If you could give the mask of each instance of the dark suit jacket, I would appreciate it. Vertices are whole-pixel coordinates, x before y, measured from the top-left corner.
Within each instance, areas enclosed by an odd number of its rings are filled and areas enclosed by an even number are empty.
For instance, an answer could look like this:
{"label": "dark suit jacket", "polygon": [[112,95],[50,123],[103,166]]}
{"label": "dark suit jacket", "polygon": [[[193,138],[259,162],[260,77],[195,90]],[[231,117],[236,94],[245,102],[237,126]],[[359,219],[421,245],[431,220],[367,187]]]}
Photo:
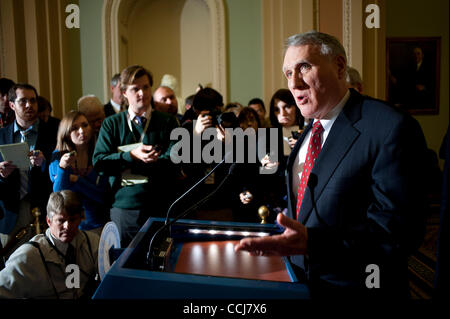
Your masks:
{"label": "dark suit jacket", "polygon": [[[399,297],[399,292],[406,296],[408,291],[407,270],[407,256],[419,246],[423,238],[425,208],[424,171],[421,167],[426,149],[426,142],[417,121],[381,101],[363,96],[351,89],[351,96],[333,125],[311,172],[310,181],[315,179],[315,185],[308,186],[303,199],[298,220],[308,228],[308,254],[304,256],[291,256],[292,261],[304,271],[309,282],[320,291],[325,287],[348,287],[359,296],[365,293],[388,293]],[[295,214],[296,200],[292,190],[292,166],[302,142],[312,125],[312,121],[295,146],[287,162],[287,178],[289,214],[292,219]],[[376,264],[380,270],[380,289],[367,289],[365,282],[370,273],[366,273],[366,266]]]}
{"label": "dark suit jacket", "polygon": [[[41,209],[41,213],[44,214],[48,198],[51,191],[51,184],[48,172],[48,168],[51,158],[51,154],[56,145],[56,137],[54,131],[51,127],[40,121],[39,125],[38,136],[35,149],[43,152],[46,159],[46,166],[44,170],[39,167],[32,167],[30,174],[30,201],[33,207],[38,207]],[[5,207],[14,212],[18,212],[20,183],[20,174],[18,169],[15,169],[8,178],[4,179],[0,177],[0,200],[3,200]],[[0,145],[13,143],[13,139],[14,123],[11,124],[0,130]]]}
{"label": "dark suit jacket", "polygon": [[445,297],[447,288],[450,283],[449,269],[450,261],[449,245],[450,219],[450,210],[449,206],[450,190],[449,185],[450,177],[449,173],[450,157],[449,129],[448,129],[440,150],[445,154],[443,159],[445,159],[442,188],[442,193],[440,217],[440,225],[437,246],[437,259],[435,275],[435,290],[433,298],[443,301]]}
{"label": "dark suit jacket", "polygon": [[105,115],[106,117],[116,114],[116,113],[113,106],[112,105],[110,101],[108,103],[104,105],[104,109]]}

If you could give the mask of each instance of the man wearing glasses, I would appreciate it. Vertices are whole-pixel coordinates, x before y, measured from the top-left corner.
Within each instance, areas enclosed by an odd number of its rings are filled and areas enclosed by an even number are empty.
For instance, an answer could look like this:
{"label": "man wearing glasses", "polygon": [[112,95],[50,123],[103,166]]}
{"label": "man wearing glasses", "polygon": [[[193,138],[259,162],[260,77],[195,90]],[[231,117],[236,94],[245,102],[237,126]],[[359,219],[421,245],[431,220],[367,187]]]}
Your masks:
{"label": "man wearing glasses", "polygon": [[38,119],[37,90],[29,84],[16,84],[10,90],[8,95],[10,108],[15,112],[15,121],[0,130],[0,145],[19,143],[27,143],[29,151],[28,156],[31,164],[26,168],[20,168],[15,165],[14,160],[5,160],[0,153],[0,200],[4,214],[4,218],[0,219],[0,235],[3,246],[22,228],[30,224],[33,219],[30,211],[37,206],[44,216],[46,202],[51,191],[51,185],[48,176],[48,165],[51,154],[56,145],[56,137],[52,135],[45,124]]}

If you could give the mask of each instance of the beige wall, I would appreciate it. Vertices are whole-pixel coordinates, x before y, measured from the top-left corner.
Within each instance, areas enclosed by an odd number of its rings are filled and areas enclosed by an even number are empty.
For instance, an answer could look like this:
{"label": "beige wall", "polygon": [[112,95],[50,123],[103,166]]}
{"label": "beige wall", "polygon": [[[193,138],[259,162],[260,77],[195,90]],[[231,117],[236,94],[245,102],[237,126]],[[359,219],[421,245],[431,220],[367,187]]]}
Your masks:
{"label": "beige wall", "polygon": [[284,55],[284,43],[287,37],[299,33],[317,29],[317,15],[318,0],[265,0],[262,2],[263,54],[263,79],[264,99],[266,102],[266,109],[268,110],[270,100],[275,91],[281,88],[287,88],[286,80],[282,72],[282,67]]}
{"label": "beige wall", "polygon": [[181,67],[181,73],[178,78],[180,83],[180,94],[183,99],[192,94],[195,94],[197,85],[200,83],[204,86],[211,86],[213,81],[213,61],[211,25],[209,10],[206,4],[203,0],[187,0],[181,15],[180,30],[180,49],[182,53],[180,57]]}
{"label": "beige wall", "polygon": [[[142,65],[152,72],[154,79],[154,88],[160,85],[163,75],[168,74],[175,76],[178,83],[178,89],[176,93],[182,103],[185,97],[194,93],[198,83],[215,88],[223,94],[226,99],[227,91],[226,86],[225,39],[224,32],[225,28],[224,11],[222,0],[174,0],[170,1],[160,0],[147,1],[143,0],[123,0],[116,2],[106,0],[106,15],[110,14],[109,19],[112,23],[111,29],[105,32],[106,40],[110,36],[114,37],[116,27],[118,35],[118,41],[107,41],[105,49],[107,59],[111,58],[111,63],[106,65],[106,71],[107,77],[116,68],[120,70],[129,65],[136,64]],[[117,7],[118,21],[114,22],[115,17],[114,12]],[[116,52],[115,43],[118,43]]]}
{"label": "beige wall", "polygon": [[58,117],[62,117],[66,111],[75,107],[77,99],[81,96],[81,75],[80,40],[79,29],[69,29],[65,27],[65,7],[71,3],[77,4],[79,1],[63,0],[3,0],[0,2],[1,16],[1,59],[0,68],[1,76],[10,78],[16,82],[27,82],[35,86],[39,94],[49,99],[53,107],[53,114]]}
{"label": "beige wall", "polygon": [[342,44],[343,36],[342,32],[343,30],[343,14],[342,1],[332,0],[319,0],[319,31],[330,34],[336,37]]}
{"label": "beige wall", "polygon": [[180,80],[181,68],[180,45],[180,18],[182,9],[184,4],[184,0],[155,0],[151,1],[139,1],[130,13],[128,20],[128,65],[135,64],[141,64],[152,72],[154,79],[154,87],[157,87],[160,83],[162,76],[167,73],[175,76]]}

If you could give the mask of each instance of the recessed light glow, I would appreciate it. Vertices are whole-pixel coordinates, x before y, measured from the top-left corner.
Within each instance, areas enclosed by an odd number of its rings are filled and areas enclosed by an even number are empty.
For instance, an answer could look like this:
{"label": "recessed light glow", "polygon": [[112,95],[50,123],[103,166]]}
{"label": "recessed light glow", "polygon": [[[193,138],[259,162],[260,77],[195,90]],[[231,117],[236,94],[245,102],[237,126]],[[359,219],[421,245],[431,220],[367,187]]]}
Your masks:
{"label": "recessed light glow", "polygon": [[269,236],[270,234],[266,232],[256,232],[244,231],[222,230],[217,230],[197,229],[189,229],[188,231],[189,233],[198,234],[220,235],[235,236],[241,236],[245,237],[250,236],[256,236],[260,237]]}

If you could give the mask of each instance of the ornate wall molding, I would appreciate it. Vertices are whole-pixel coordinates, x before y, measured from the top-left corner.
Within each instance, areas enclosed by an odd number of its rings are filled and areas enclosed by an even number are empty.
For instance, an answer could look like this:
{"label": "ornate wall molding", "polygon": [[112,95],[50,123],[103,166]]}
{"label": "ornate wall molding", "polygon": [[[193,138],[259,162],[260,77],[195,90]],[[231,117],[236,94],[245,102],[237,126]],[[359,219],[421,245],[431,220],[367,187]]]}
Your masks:
{"label": "ornate wall molding", "polygon": [[114,18],[112,14],[113,10],[113,6],[120,5],[121,0],[116,1],[110,0],[106,0],[103,2],[102,15],[102,26],[103,56],[103,70],[104,96],[107,97],[109,96],[109,92],[108,83],[112,76],[112,64],[113,66],[112,54],[114,50],[112,41],[113,27],[113,22]]}
{"label": "ornate wall molding", "polygon": [[351,19],[352,15],[351,0],[343,0],[343,46],[347,54],[347,63],[352,66],[352,49],[351,51],[352,45],[352,21]]}

